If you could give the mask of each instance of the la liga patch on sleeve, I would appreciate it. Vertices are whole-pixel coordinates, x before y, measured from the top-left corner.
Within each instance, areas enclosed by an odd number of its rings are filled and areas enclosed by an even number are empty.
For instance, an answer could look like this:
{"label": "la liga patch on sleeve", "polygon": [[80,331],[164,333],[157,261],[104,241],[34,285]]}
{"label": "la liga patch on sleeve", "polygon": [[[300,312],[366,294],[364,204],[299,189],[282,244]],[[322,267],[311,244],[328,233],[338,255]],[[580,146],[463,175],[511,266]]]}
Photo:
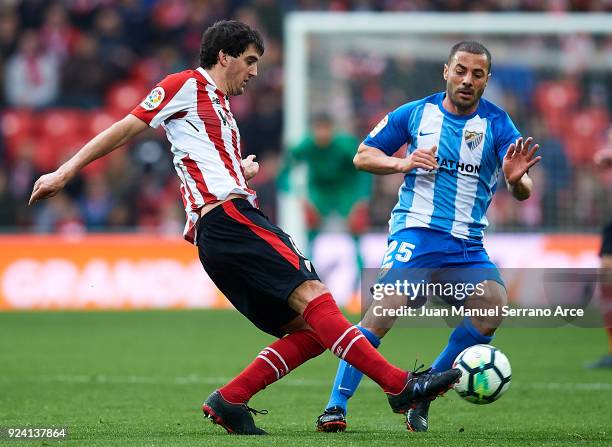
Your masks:
{"label": "la liga patch on sleeve", "polygon": [[370,137],[374,137],[387,125],[388,121],[388,115],[385,115],[385,116],[374,128],[370,133],[369,135]]}
{"label": "la liga patch on sleeve", "polygon": [[161,87],[155,87],[143,101],[141,104],[141,107],[148,111],[153,110],[159,106],[163,100],[165,96],[165,90]]}

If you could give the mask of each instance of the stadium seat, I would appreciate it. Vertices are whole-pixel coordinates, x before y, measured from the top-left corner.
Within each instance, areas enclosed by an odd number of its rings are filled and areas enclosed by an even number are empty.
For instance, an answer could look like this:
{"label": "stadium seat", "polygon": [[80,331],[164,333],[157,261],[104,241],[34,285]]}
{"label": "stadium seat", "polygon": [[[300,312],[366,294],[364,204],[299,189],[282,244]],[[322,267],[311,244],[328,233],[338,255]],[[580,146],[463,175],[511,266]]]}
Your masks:
{"label": "stadium seat", "polygon": [[125,115],[144,99],[148,91],[147,87],[144,84],[132,81],[128,81],[115,84],[110,89],[106,97],[106,107],[122,115]]}
{"label": "stadium seat", "polygon": [[84,141],[78,133],[74,133],[69,136],[58,140],[51,135],[42,135],[36,142],[34,158],[34,162],[37,168],[42,172],[49,172],[55,170],[60,164],[66,160],[73,154],[83,145]]}
{"label": "stadium seat", "polygon": [[7,150],[7,155],[11,160],[15,160],[16,151],[20,149],[18,148],[29,139],[34,139],[36,130],[34,123],[35,122],[32,111],[28,109],[6,109],[1,116],[1,127]]}
{"label": "stadium seat", "polygon": [[113,124],[121,116],[118,116],[105,109],[95,109],[82,116],[81,121],[81,132],[84,138],[88,140],[92,138]]}
{"label": "stadium seat", "polygon": [[74,139],[74,135],[79,133],[80,124],[79,120],[80,118],[79,111],[75,109],[51,109],[40,113],[39,117],[39,121],[41,125],[41,132],[43,136],[52,137],[59,140],[70,139]]}

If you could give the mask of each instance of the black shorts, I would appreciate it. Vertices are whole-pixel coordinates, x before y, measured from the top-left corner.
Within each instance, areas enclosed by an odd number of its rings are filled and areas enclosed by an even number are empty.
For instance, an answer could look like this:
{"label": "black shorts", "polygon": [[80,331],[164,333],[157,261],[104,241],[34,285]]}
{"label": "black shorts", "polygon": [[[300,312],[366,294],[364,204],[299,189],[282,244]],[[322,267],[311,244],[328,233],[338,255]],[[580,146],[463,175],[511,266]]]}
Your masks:
{"label": "black shorts", "polygon": [[602,243],[600,252],[600,256],[612,256],[612,221],[609,221],[604,227],[602,234]]}
{"label": "black shorts", "polygon": [[272,224],[264,214],[244,199],[233,199],[218,206],[206,214],[198,223],[197,242],[200,260],[209,277],[234,306],[239,311],[264,332],[281,338],[285,334],[280,328],[299,315],[288,306],[288,296],[305,280],[320,280],[311,262],[301,254],[289,236],[276,226]]}

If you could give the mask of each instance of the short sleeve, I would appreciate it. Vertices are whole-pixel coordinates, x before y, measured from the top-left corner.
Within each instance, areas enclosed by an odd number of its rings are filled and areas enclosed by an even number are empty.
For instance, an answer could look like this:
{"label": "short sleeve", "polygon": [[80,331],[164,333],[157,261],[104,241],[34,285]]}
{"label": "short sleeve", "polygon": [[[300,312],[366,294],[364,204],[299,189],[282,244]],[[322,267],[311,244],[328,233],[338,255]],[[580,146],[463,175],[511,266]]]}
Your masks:
{"label": "short sleeve", "polygon": [[496,125],[495,149],[498,155],[500,162],[504,158],[511,143],[515,143],[518,138],[522,136],[507,113],[505,113],[500,118],[497,127]]}
{"label": "short sleeve", "polygon": [[410,139],[409,124],[414,107],[412,103],[408,103],[388,114],[379,122],[364,140],[362,144],[380,149],[389,156],[396,152],[403,144],[408,143]]}
{"label": "short sleeve", "polygon": [[155,86],[139,105],[134,108],[130,113],[143,121],[153,128],[157,128],[160,124],[175,114],[181,112],[186,111],[195,99],[196,80],[185,72],[170,75],[165,78]]}

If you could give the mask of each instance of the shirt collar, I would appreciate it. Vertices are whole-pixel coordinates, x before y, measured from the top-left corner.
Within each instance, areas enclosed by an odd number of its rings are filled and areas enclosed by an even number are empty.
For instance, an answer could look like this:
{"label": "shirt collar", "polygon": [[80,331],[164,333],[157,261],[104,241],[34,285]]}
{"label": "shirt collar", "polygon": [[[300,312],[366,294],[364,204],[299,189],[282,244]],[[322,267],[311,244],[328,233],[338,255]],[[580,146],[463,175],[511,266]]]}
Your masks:
{"label": "shirt collar", "polygon": [[219,92],[224,96],[228,109],[229,111],[229,95],[226,94],[221,91],[215,83],[213,79],[207,71],[201,67],[199,67],[195,70],[197,71],[204,77],[207,82],[211,85]]}
{"label": "shirt collar", "polygon": [[196,70],[205,78],[207,82],[214,86],[214,87],[218,89],[217,85],[216,84],[213,79],[207,71],[201,67],[198,67]]}

